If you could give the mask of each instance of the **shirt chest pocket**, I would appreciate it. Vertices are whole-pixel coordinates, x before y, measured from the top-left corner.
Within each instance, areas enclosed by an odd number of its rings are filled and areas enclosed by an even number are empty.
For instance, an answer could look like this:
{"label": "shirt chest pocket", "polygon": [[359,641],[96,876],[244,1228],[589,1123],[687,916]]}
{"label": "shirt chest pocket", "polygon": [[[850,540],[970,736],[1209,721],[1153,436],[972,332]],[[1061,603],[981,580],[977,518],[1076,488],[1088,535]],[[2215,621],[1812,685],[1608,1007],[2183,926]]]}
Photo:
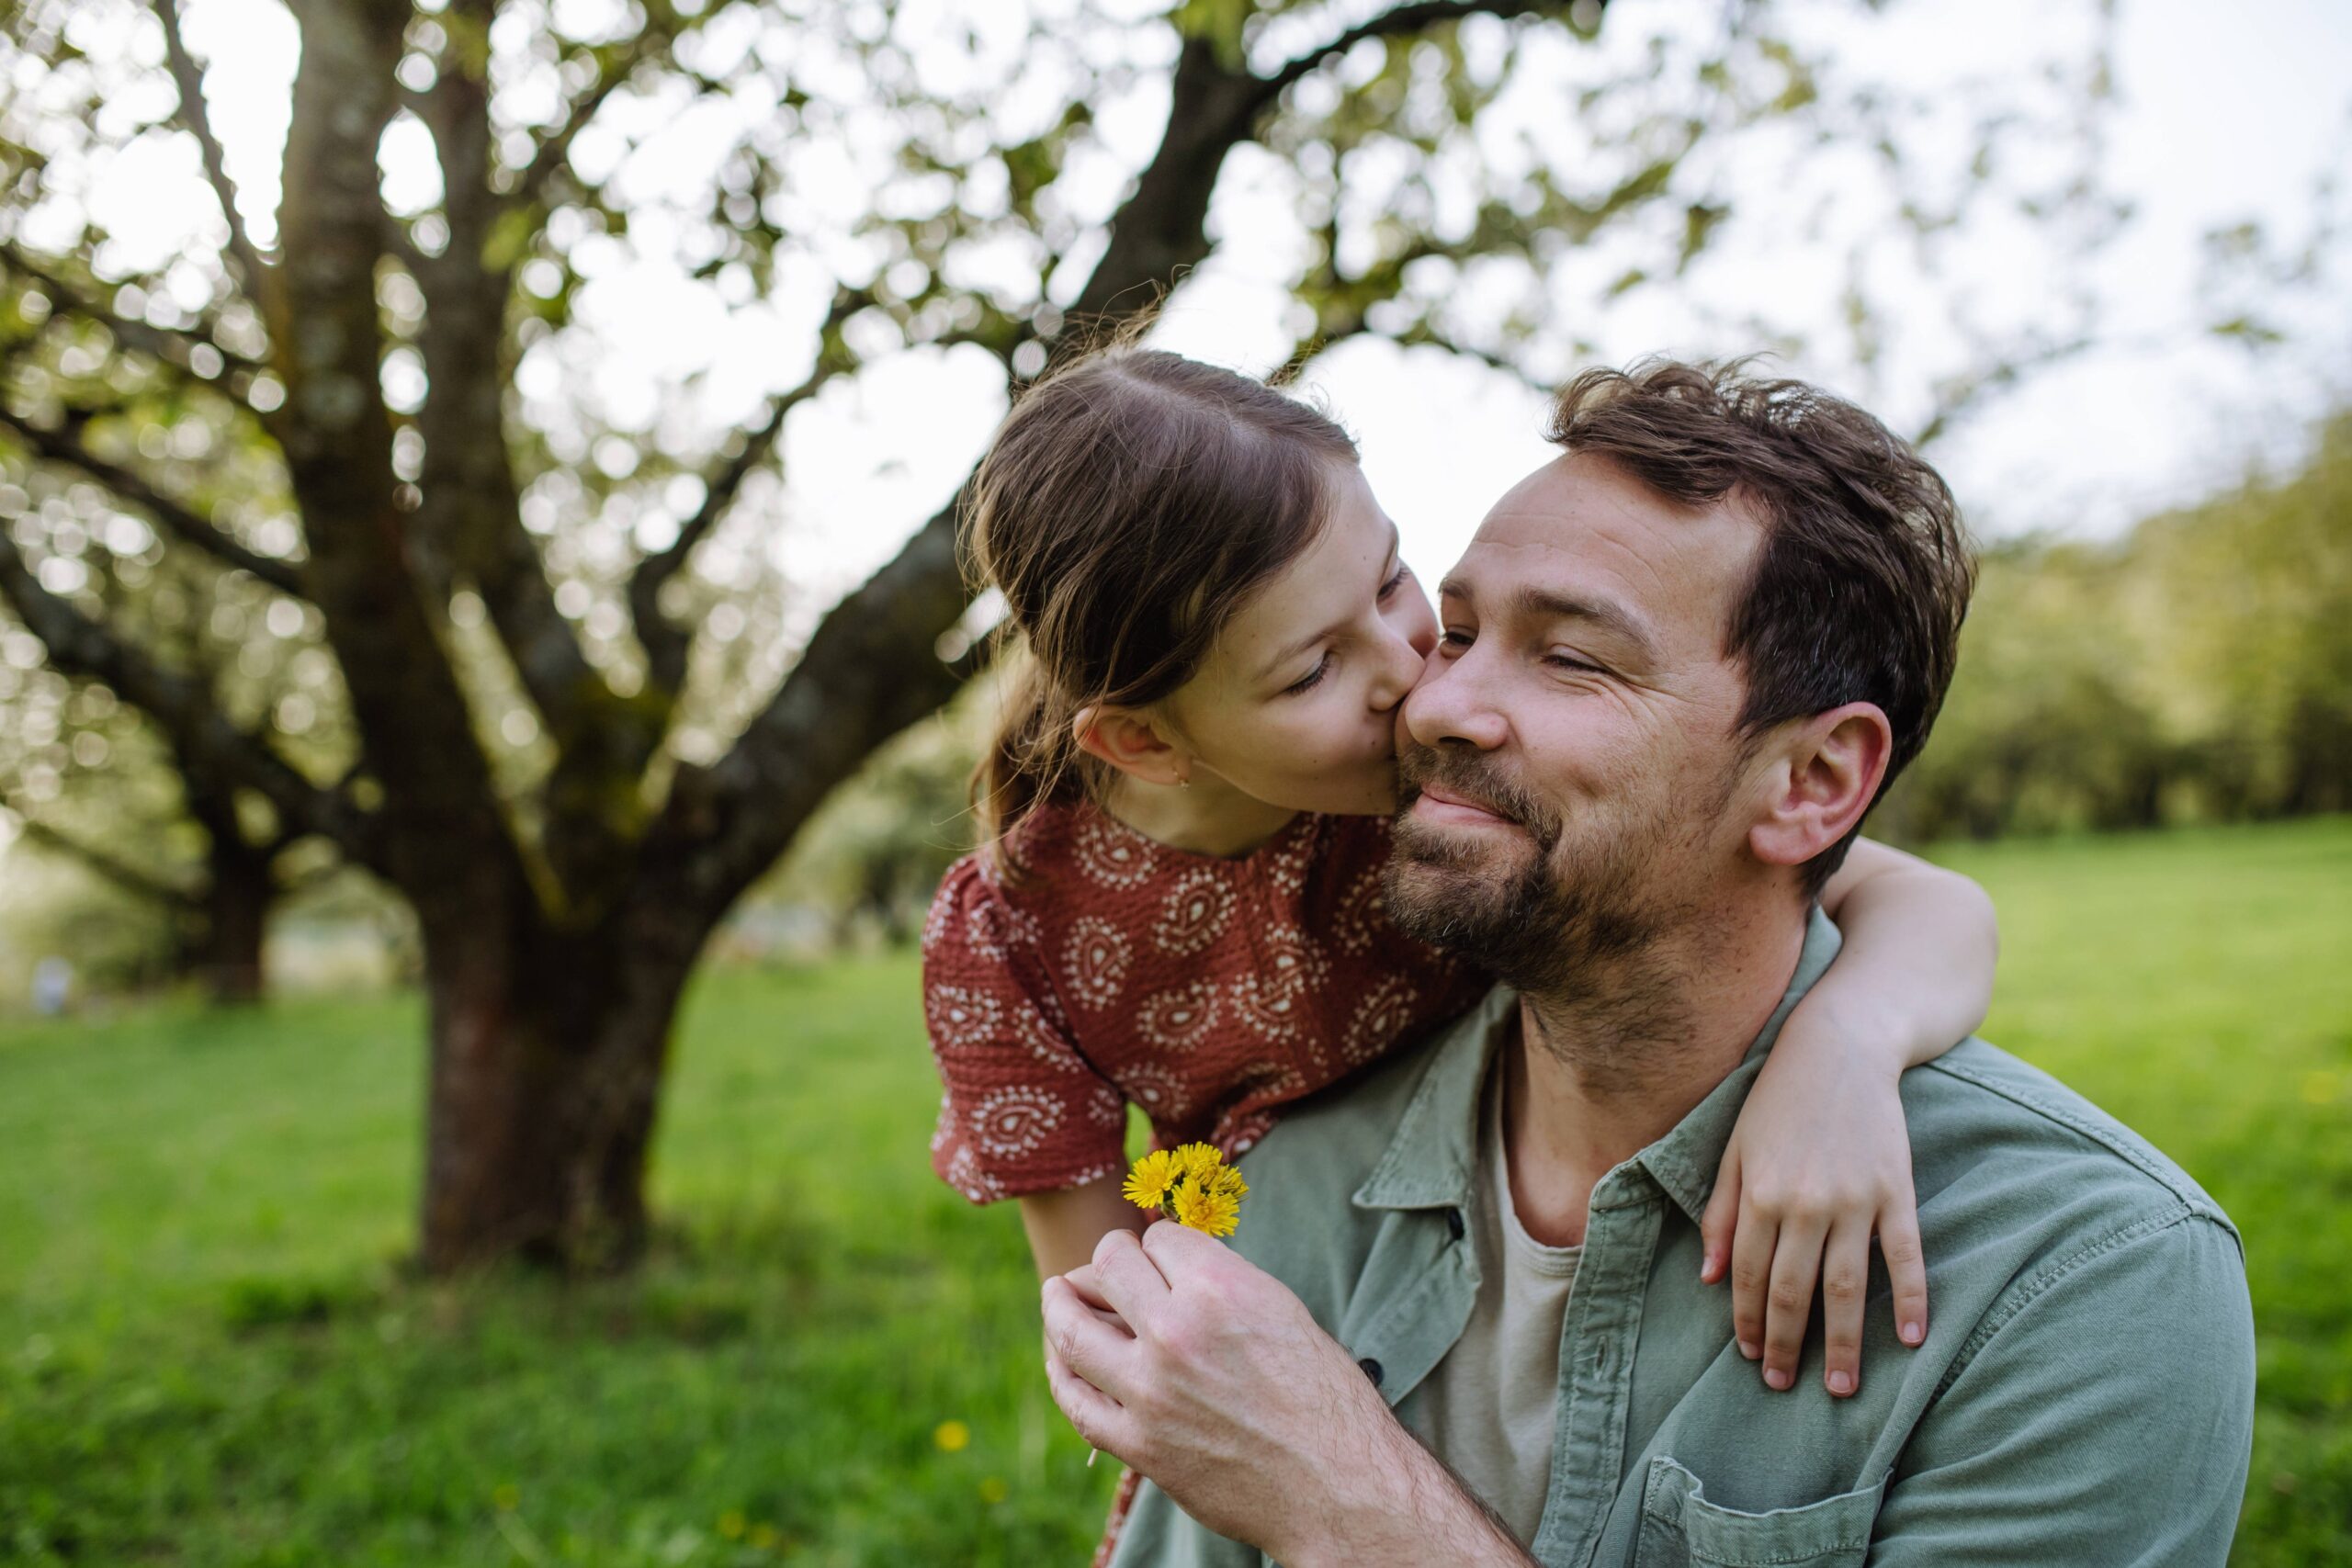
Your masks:
{"label": "shirt chest pocket", "polygon": [[1634,1568],[1826,1568],[1864,1562],[1884,1484],[1836,1495],[1806,1506],[1747,1514],[1705,1501],[1700,1479],[1668,1456],[1653,1458],[1645,1491]]}

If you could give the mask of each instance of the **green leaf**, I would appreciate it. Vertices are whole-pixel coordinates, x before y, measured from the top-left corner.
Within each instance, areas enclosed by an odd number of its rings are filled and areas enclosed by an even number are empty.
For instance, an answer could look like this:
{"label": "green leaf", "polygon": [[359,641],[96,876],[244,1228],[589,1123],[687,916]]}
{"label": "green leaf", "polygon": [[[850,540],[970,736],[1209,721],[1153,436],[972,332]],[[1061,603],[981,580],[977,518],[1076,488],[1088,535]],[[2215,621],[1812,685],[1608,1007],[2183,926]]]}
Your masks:
{"label": "green leaf", "polygon": [[527,253],[538,231],[540,220],[537,212],[529,208],[514,208],[503,212],[493,224],[482,245],[481,263],[486,270],[495,273],[508,272]]}

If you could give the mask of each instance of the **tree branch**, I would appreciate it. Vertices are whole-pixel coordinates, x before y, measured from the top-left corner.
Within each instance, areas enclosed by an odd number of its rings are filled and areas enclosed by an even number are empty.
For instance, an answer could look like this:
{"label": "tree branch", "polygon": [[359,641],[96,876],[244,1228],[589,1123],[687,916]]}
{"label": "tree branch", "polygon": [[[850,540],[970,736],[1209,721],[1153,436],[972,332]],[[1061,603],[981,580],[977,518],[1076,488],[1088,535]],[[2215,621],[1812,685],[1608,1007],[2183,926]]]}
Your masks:
{"label": "tree branch", "polygon": [[208,684],[164,668],[137,648],[39,582],[5,528],[0,528],[0,594],[47,649],[50,662],[61,671],[99,681],[153,719],[186,763],[260,793],[285,817],[338,842],[353,859],[373,865],[380,863],[370,821],[277,756],[262,738],[240,728],[221,713]]}
{"label": "tree branch", "polygon": [[1558,0],[1419,0],[1380,14],[1340,34],[1329,42],[1289,61],[1271,76],[1258,79],[1260,106],[1270,103],[1287,88],[1322,66],[1341,57],[1365,39],[1417,33],[1434,26],[1457,21],[1475,15],[1488,15],[1506,19],[1528,15],[1563,12],[1568,7]]}
{"label": "tree branch", "polygon": [[2028,373],[2079,355],[2094,346],[2094,338],[2086,335],[2040,345],[2025,353],[2003,358],[1986,367],[1941,381],[1937,385],[1937,407],[1910,437],[1909,445],[1922,451],[1945,435],[1973,406],[1991,393],[2011,389]]}
{"label": "tree branch", "polygon": [[224,369],[252,374],[267,368],[259,362],[227,348],[204,334],[155,326],[144,321],[124,316],[97,303],[8,242],[0,239],[0,261],[34,280],[67,312],[106,327],[126,346],[199,378],[191,362],[192,353],[205,347],[220,356]]}
{"label": "tree branch", "polygon": [[967,602],[955,545],[960,494],[922,527],[902,552],[829,614],[776,693],[719,763],[708,770],[681,766],[662,814],[639,847],[637,897],[675,900],[716,915],[771,864],[816,806],[880,743],[948,701],[978,662],[944,663],[934,651],[937,637],[961,615]]}
{"label": "tree branch", "polygon": [[842,352],[837,337],[842,322],[872,300],[867,290],[841,289],[821,325],[816,364],[807,378],[777,398],[761,426],[747,434],[740,449],[718,467],[707,480],[704,501],[668,547],[642,559],[631,575],[628,594],[639,637],[648,656],[650,682],[666,697],[673,698],[684,686],[692,637],[663,615],[659,602],[661,590],[683,567],[689,556],[729,509],[744,480],[773,456],[790,412],[817,394],[831,379],[854,367]]}
{"label": "tree branch", "polygon": [[513,199],[526,205],[539,201],[549,180],[568,162],[571,147],[580,131],[589,124],[613,92],[625,83],[640,64],[666,54],[673,40],[657,33],[650,22],[624,51],[619,59],[600,73],[598,79],[571,107],[564,121],[540,143],[528,164],[516,173],[510,189]]}
{"label": "tree branch", "polygon": [[[544,561],[522,524],[522,498],[505,438],[505,389],[500,363],[515,258],[492,268],[481,257],[499,219],[499,202],[489,188],[492,150],[488,85],[477,73],[452,63],[425,95],[424,117],[440,155],[449,247],[438,259],[420,259],[416,280],[425,295],[425,322],[418,339],[430,390],[415,422],[426,443],[415,534],[444,558],[433,561],[433,577],[459,572],[472,581],[558,750],[570,750],[601,716],[599,697],[610,694],[556,603]],[[469,20],[488,28],[487,6]]]}
{"label": "tree branch", "polygon": [[160,493],[140,476],[93,453],[74,435],[34,426],[0,408],[0,427],[12,431],[40,457],[75,468],[155,519],[169,533],[202,549],[224,564],[250,573],[282,592],[299,597],[303,593],[295,564],[259,554],[198,515],[187,506]]}
{"label": "tree branch", "polygon": [[268,319],[274,319],[267,295],[273,276],[250,241],[236,209],[233,187],[227,177],[222,150],[211,129],[202,89],[202,72],[184,45],[176,0],[152,0],[164,29],[168,61],[180,99],[179,119],[198,139],[205,169],[229,229],[228,255],[239,273],[239,284]]}
{"label": "tree branch", "polygon": [[198,892],[170,883],[94,846],[83,842],[19,811],[23,838],[76,860],[99,876],[129,892],[186,912],[198,912],[203,905]]}

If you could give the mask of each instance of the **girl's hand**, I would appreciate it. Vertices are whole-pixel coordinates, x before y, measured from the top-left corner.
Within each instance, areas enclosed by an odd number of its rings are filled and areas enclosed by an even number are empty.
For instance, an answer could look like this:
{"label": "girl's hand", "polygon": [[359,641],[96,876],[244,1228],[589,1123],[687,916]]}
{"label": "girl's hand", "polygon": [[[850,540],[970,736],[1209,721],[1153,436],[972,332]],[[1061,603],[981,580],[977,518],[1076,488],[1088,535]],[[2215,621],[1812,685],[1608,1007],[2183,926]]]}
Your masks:
{"label": "girl's hand", "polygon": [[1908,1346],[1924,1342],[1928,1303],[1906,1131],[1897,1082],[1882,1047],[1858,1048],[1853,1032],[1827,1029],[1800,1008],[1770,1054],[1737,1122],[1702,1221],[1702,1283],[1732,1280],[1736,1339],[1749,1360],[1760,1359],[1768,1386],[1792,1388],[1817,1279],[1825,1308],[1826,1385],[1832,1396],[1847,1397],[1858,1389],[1870,1243],[1875,1232],[1890,1274],[1898,1337]]}

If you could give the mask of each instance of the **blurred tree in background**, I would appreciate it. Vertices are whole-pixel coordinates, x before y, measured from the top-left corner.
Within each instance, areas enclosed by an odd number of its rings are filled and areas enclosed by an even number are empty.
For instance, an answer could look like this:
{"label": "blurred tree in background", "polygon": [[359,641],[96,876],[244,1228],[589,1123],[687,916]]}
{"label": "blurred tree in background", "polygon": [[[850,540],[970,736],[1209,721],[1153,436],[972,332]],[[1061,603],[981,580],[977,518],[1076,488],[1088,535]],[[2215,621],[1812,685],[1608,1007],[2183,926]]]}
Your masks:
{"label": "blurred tree in background", "polygon": [[953,861],[973,846],[978,832],[969,802],[969,782],[996,712],[992,680],[985,679],[950,705],[938,722],[921,725],[877,750],[868,763],[814,816],[774,874],[761,886],[763,897],[831,913],[835,943],[854,942],[869,932],[892,944],[913,941],[939,883]]}
{"label": "blurred tree in background", "polygon": [[2324,432],[2306,469],[2285,479],[2258,479],[2196,508],[2151,519],[2112,544],[2014,541],[1987,553],[1952,690],[1928,746],[1892,793],[1877,827],[1914,840],[2067,829],[2148,828],[2192,820],[2236,820],[2352,810],[2352,415],[2338,415]]}
{"label": "blurred tree in background", "polygon": [[[300,44],[276,214],[239,200],[177,0],[24,0],[0,24],[0,588],[15,615],[0,682],[17,733],[7,797],[40,832],[207,908],[206,940],[242,946],[294,852],[372,874],[413,909],[431,1010],[421,1251],[435,1270],[510,1252],[571,1263],[626,1260],[645,1235],[644,1167],[679,990],[715,926],[874,749],[954,694],[983,654],[954,549],[952,501],[865,583],[830,605],[773,570],[762,514],[793,411],[888,362],[980,355],[1008,392],[1096,329],[1148,310],[1235,235],[1216,213],[1229,165],[1281,182],[1295,243],[1290,365],[1367,332],[1549,373],[1577,356],[1589,312],[1687,268],[1733,210],[1733,164],[1697,154],[1759,126],[1794,158],[1833,142],[1898,158],[1884,95],[1827,96],[1765,6],[1735,7],[1697,44],[1660,35],[1620,73],[1526,96],[1499,135],[1476,134],[1539,61],[1547,83],[1602,24],[1593,0],[1419,0],[1387,8],[1193,0],[1164,11],[1055,0],[1023,14],[913,4],[295,0]],[[598,278],[656,264],[689,275],[714,312],[791,343],[748,420],[688,372],[628,418],[593,392],[609,330],[578,308]],[[213,246],[133,266],[82,199],[96,169],[157,140],[194,148],[222,216]],[[1986,105],[1974,159],[1903,212],[1927,241],[1985,186],[1995,141],[2062,141],[2067,130],[2013,103]],[[937,857],[875,835],[856,894],[888,919]],[[2069,321],[1996,344],[1947,389],[1956,403],[2069,339]],[[2064,169],[2040,200],[2093,240],[2114,215]],[[104,794],[135,753],[145,830],[116,836]],[[1626,265],[1577,299],[1553,287],[1605,235]],[[1148,153],[1125,154],[1097,111],[1114,101],[1152,118]],[[2094,104],[2105,70],[2086,60],[2079,79],[2019,81],[2015,92]],[[701,139],[687,164],[639,168],[631,154],[685,124]],[[429,189],[394,181],[390,149],[429,154]],[[909,773],[904,798],[935,812],[937,766]],[[1849,316],[1862,348],[1872,313],[1858,281]]]}

